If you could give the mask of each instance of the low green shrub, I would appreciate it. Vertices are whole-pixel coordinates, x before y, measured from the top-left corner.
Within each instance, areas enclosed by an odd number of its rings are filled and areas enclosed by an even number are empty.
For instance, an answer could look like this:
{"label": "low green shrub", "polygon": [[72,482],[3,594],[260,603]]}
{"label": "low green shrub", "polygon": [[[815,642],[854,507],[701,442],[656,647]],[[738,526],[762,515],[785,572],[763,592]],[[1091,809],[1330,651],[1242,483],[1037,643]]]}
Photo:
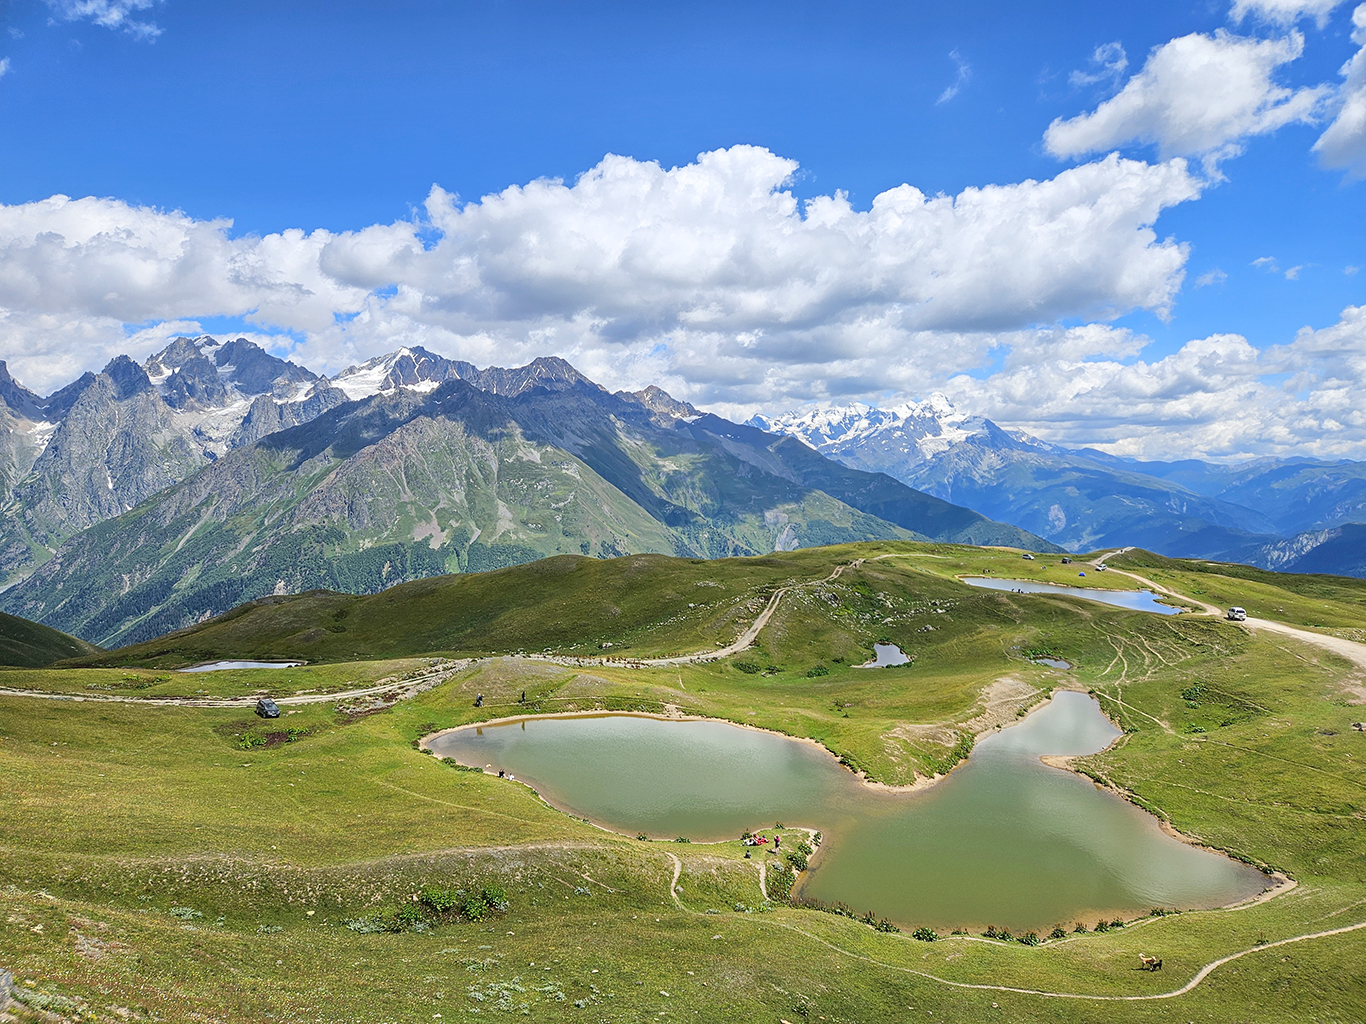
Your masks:
{"label": "low green shrub", "polygon": [[912,932],[912,938],[920,941],[931,942],[938,940],[938,935],[933,929],[926,927],[921,927]]}
{"label": "low green shrub", "polygon": [[782,870],[781,865],[775,865],[773,870],[767,874],[766,889],[770,900],[777,902],[786,902],[790,900],[791,893],[795,880],[795,871]]}
{"label": "low green shrub", "polygon": [[471,922],[477,922],[483,920],[487,915],[490,909],[487,903],[480,894],[470,894],[463,899],[460,905],[460,914]]}
{"label": "low green shrub", "polygon": [[423,887],[418,894],[420,902],[438,914],[447,914],[456,909],[463,895],[463,891],[451,888],[428,885]]}
{"label": "low green shrub", "polygon": [[416,904],[404,908],[397,913],[398,920],[405,928],[423,919],[422,907],[441,918],[458,915],[470,921],[483,920],[490,911],[506,912],[509,905],[506,892],[502,886],[491,884],[473,892],[449,886],[425,885],[419,891]]}

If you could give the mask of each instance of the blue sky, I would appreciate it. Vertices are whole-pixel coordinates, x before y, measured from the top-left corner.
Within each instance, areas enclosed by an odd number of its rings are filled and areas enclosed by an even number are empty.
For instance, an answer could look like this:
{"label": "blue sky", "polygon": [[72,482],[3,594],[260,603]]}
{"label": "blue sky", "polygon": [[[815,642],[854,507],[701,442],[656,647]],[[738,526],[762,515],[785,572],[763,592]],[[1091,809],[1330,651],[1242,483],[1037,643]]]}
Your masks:
{"label": "blue sky", "polygon": [[[431,253],[444,235],[427,201],[433,184],[465,201],[548,177],[572,184],[610,153],[675,169],[729,146],[758,147],[799,166],[783,189],[804,200],[845,192],[853,211],[868,212],[875,196],[906,182],[926,195],[1052,179],[1115,152],[1150,169],[1186,156],[1199,198],[1153,183],[1156,239],[1184,246],[1182,260],[1144,269],[1134,238],[1145,226],[1137,213],[1115,237],[1116,267],[1096,279],[1043,280],[976,318],[968,297],[953,316],[911,318],[879,335],[868,324],[906,318],[907,296],[826,299],[774,309],[752,322],[728,314],[697,335],[697,298],[623,302],[630,270],[614,265],[612,285],[563,302],[563,284],[499,279],[497,302],[442,292],[357,256],[344,275],[322,271],[341,298],[305,314],[271,312],[273,300],[225,296],[211,269],[143,301],[83,297],[53,285],[0,288],[0,355],[38,387],[52,387],[121,346],[140,355],[168,331],[190,325],[247,331],[324,370],[413,341],[482,363],[556,351],[623,386],[654,381],[731,413],[824,401],[913,399],[937,388],[989,415],[1056,437],[1135,450],[1254,454],[1219,434],[1217,402],[1138,384],[1145,412],[1115,423],[1113,404],[1135,398],[1114,382],[1087,385],[1097,405],[1030,412],[1032,384],[1009,367],[1152,366],[1211,336],[1239,335],[1259,353],[1291,345],[1299,328],[1346,331],[1330,369],[1306,370],[1300,354],[1224,388],[1277,406],[1285,423],[1307,419],[1292,403],[1326,390],[1338,396],[1268,448],[1366,455],[1366,422],[1355,427],[1343,387],[1362,350],[1342,311],[1364,302],[1366,257],[1366,183],[1351,176],[1351,150],[1332,167],[1312,147],[1348,102],[1339,69],[1363,47],[1353,39],[1353,5],[1319,0],[1252,0],[1241,13],[1224,4],[882,4],[253,3],[126,0],[14,0],[1,6],[0,201],[17,222],[6,238],[33,253],[51,195],[112,199],[118,207],[82,211],[106,233],[151,230],[151,214],[180,211],[196,224],[230,218],[217,234],[228,243],[294,231],[319,238],[408,224]],[[1269,73],[1287,103],[1305,89],[1302,116],[1217,129],[1236,155],[1181,150],[1170,127],[1144,132],[1084,123],[1072,152],[1044,141],[1051,122],[1091,114],[1135,79],[1154,50],[1189,35],[1299,48]],[[1126,126],[1186,115],[1201,91],[1175,82],[1180,109],[1132,114]],[[1089,349],[1057,338],[1095,323],[1111,332]],[[49,227],[73,252],[80,230],[65,213]],[[549,204],[555,234],[583,210]],[[395,302],[405,288],[423,292],[421,316]],[[1052,264],[1055,250],[1020,251],[1021,260]],[[1077,267],[1104,263],[1104,242],[1092,253],[1081,252]],[[966,353],[954,363],[932,358],[943,344]],[[1212,380],[1245,357],[1224,351]],[[789,291],[820,286],[794,270]],[[677,222],[673,230],[707,233],[714,225]],[[271,271],[279,288],[298,254]],[[321,293],[308,271],[290,286]],[[1109,203],[1131,186],[1099,186]],[[1132,265],[1152,280],[1120,281]],[[638,290],[660,288],[652,268]]]}

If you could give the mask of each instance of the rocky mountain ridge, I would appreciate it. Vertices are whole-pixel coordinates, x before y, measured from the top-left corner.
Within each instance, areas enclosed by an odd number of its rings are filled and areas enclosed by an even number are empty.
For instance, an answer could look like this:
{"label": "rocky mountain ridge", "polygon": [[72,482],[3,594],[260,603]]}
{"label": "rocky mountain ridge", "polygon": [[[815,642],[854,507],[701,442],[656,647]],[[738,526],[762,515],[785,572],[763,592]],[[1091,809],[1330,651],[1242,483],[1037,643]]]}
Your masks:
{"label": "rocky mountain ridge", "polygon": [[1298,566],[1326,529],[1366,520],[1366,463],[1263,459],[1227,466],[1195,460],[1167,463],[1122,459],[1094,449],[1068,449],[960,412],[940,393],[924,401],[882,410],[856,403],[749,421],[799,439],[824,454],[861,469],[884,472],[916,488],[1037,533],[1074,552],[1132,544],[1172,556],[1221,558],[1274,568]]}
{"label": "rocky mountain ridge", "polygon": [[1036,536],[908,488],[886,476],[850,469],[789,438],[706,415],[657,388],[611,394],[559,359],[539,359],[523,367],[482,369],[408,348],[326,379],[266,354],[248,342],[178,339],[141,366],[122,356],[36,406],[65,409],[33,467],[14,487],[0,523],[3,564],[12,584],[2,602],[25,615],[106,644],[157,635],[262,595],[322,587],[366,593],[424,575],[499,567],[558,553],[615,555],[647,551],[711,558],[865,539],[920,538],[1052,548]]}

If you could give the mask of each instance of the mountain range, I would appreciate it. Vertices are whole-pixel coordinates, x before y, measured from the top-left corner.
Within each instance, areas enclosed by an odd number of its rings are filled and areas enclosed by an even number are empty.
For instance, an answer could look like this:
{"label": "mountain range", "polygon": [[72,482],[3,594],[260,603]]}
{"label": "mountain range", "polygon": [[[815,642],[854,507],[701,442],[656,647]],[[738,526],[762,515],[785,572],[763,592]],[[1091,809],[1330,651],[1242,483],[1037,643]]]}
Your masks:
{"label": "mountain range", "polygon": [[710,558],[866,539],[920,539],[1062,550],[1029,532],[822,455],[797,439],[707,415],[656,388],[611,394],[559,359],[539,359],[524,367],[481,369],[416,348],[403,348],[327,379],[241,339],[223,343],[206,337],[178,339],[140,365],[123,356],[44,399],[18,385],[0,363],[5,437],[0,543],[3,609],[102,645],[129,643],[189,626],[254,598],[324,588],[364,594],[424,576],[500,567],[564,553],[603,556],[648,552]]}
{"label": "mountain range", "polygon": [[1196,460],[1164,462],[1120,458],[1095,449],[1069,449],[958,411],[944,395],[935,395],[925,401],[883,410],[857,404],[751,420],[749,425],[794,437],[851,467],[886,473],[913,487],[1039,534],[1073,552],[1131,544],[1173,557],[1196,557],[1245,562],[1277,570],[1366,575],[1366,549],[1354,524],[1366,523],[1366,462],[1263,458],[1225,465]]}

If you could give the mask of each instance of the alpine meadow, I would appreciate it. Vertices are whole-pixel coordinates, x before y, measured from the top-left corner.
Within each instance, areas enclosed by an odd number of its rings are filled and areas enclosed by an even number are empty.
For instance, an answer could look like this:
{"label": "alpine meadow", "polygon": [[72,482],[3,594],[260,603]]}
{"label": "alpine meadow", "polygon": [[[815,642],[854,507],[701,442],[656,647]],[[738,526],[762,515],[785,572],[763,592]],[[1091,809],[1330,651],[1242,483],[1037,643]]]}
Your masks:
{"label": "alpine meadow", "polygon": [[1366,1020],[1366,256],[1366,3],[1337,0],[1021,5],[620,3],[196,4],[186,0],[17,0],[0,10],[0,311],[0,1022],[375,1024],[518,1019],[614,1024],[656,1021],[1344,1024]]}

